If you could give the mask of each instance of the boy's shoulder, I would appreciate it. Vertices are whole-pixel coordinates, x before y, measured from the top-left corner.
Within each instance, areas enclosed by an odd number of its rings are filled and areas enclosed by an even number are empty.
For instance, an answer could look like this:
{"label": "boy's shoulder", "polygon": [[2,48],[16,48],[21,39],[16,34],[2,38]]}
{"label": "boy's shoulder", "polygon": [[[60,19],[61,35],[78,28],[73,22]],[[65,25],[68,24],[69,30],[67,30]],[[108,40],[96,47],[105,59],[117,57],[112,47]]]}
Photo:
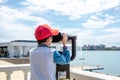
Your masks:
{"label": "boy's shoulder", "polygon": [[33,49],[32,47],[29,51],[31,52],[35,50],[36,48],[35,46]]}

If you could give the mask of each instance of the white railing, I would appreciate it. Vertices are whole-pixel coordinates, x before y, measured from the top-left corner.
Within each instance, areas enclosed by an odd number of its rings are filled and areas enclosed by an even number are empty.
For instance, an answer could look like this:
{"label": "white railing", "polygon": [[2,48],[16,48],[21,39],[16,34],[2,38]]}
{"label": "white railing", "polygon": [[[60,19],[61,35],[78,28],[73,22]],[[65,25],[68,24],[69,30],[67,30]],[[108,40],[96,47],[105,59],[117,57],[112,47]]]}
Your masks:
{"label": "white railing", "polygon": [[[0,73],[4,72],[6,75],[4,79],[0,77],[0,80],[20,80],[18,79],[23,80],[29,80],[29,75],[28,74],[30,71],[30,64],[18,64],[16,65],[8,65],[0,66]],[[120,80],[120,77],[117,77],[109,75],[102,74],[93,72],[79,70],[75,68],[70,68],[70,72],[72,72],[70,74],[71,80]],[[23,78],[24,79],[20,79],[20,76],[22,76],[22,75],[20,75],[15,79],[11,77],[14,75],[12,74],[16,71],[22,71],[23,72]],[[18,74],[17,72],[16,74]]]}
{"label": "white railing", "polygon": [[[6,75],[6,80],[11,80],[12,73],[15,71],[22,71],[24,75],[24,80],[28,80],[28,73],[30,70],[30,64],[18,64],[16,65],[8,65],[0,66],[0,72],[4,72]],[[4,80],[2,79],[0,79],[0,80]],[[18,75],[20,76],[22,75]],[[19,78],[21,77],[17,77]]]}

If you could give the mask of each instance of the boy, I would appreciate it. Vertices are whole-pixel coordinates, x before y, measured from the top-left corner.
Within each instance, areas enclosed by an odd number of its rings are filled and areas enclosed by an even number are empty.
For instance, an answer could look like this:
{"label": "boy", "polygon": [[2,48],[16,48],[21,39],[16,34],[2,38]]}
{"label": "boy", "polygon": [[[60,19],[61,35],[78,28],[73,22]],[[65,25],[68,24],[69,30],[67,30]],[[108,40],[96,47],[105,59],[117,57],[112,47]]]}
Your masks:
{"label": "boy", "polygon": [[58,35],[59,33],[59,31],[54,29],[52,29],[46,24],[42,24],[44,25],[40,25],[36,28],[35,33],[35,37],[37,41],[38,45],[38,47],[30,50],[30,59],[31,69],[30,67],[31,71],[30,80],[56,80],[56,64],[69,64],[70,62],[70,53],[67,49],[66,45],[67,41],[67,35],[65,34],[63,34],[62,45],[63,43],[63,54],[60,54],[57,50],[53,50],[49,48],[49,47],[52,42],[52,36]]}

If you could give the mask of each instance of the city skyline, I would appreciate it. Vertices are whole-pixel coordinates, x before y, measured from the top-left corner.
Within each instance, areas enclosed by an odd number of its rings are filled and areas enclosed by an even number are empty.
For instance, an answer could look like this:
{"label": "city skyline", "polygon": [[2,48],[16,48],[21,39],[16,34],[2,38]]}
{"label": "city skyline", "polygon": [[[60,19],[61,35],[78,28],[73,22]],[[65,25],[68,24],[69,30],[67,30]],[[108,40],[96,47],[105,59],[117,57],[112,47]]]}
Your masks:
{"label": "city skyline", "polygon": [[10,0],[0,0],[0,26],[1,30],[0,33],[1,38],[0,39],[0,43],[3,42],[8,42],[14,40],[35,40],[34,35],[34,31],[36,27],[40,24],[46,23],[62,32],[69,34],[72,34],[77,36],[77,45],[90,44],[105,44],[106,46],[110,46],[114,45],[115,46],[119,46],[120,44],[120,13],[120,0],[106,0],[108,1],[102,0],[95,0],[97,1],[89,0],[47,0],[49,1],[41,0],[14,0],[16,1]]}

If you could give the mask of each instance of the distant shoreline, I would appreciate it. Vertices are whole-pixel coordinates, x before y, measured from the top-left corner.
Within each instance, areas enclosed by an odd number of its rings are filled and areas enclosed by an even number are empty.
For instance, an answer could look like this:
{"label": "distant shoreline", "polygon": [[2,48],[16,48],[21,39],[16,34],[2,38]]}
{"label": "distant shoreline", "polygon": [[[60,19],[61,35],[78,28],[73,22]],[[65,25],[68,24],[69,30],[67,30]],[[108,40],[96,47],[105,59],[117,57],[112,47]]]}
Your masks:
{"label": "distant shoreline", "polygon": [[102,49],[104,50],[100,49],[102,50],[96,50],[98,49],[94,50],[90,49],[92,50],[81,50],[84,51],[120,51],[120,50],[106,50]]}

